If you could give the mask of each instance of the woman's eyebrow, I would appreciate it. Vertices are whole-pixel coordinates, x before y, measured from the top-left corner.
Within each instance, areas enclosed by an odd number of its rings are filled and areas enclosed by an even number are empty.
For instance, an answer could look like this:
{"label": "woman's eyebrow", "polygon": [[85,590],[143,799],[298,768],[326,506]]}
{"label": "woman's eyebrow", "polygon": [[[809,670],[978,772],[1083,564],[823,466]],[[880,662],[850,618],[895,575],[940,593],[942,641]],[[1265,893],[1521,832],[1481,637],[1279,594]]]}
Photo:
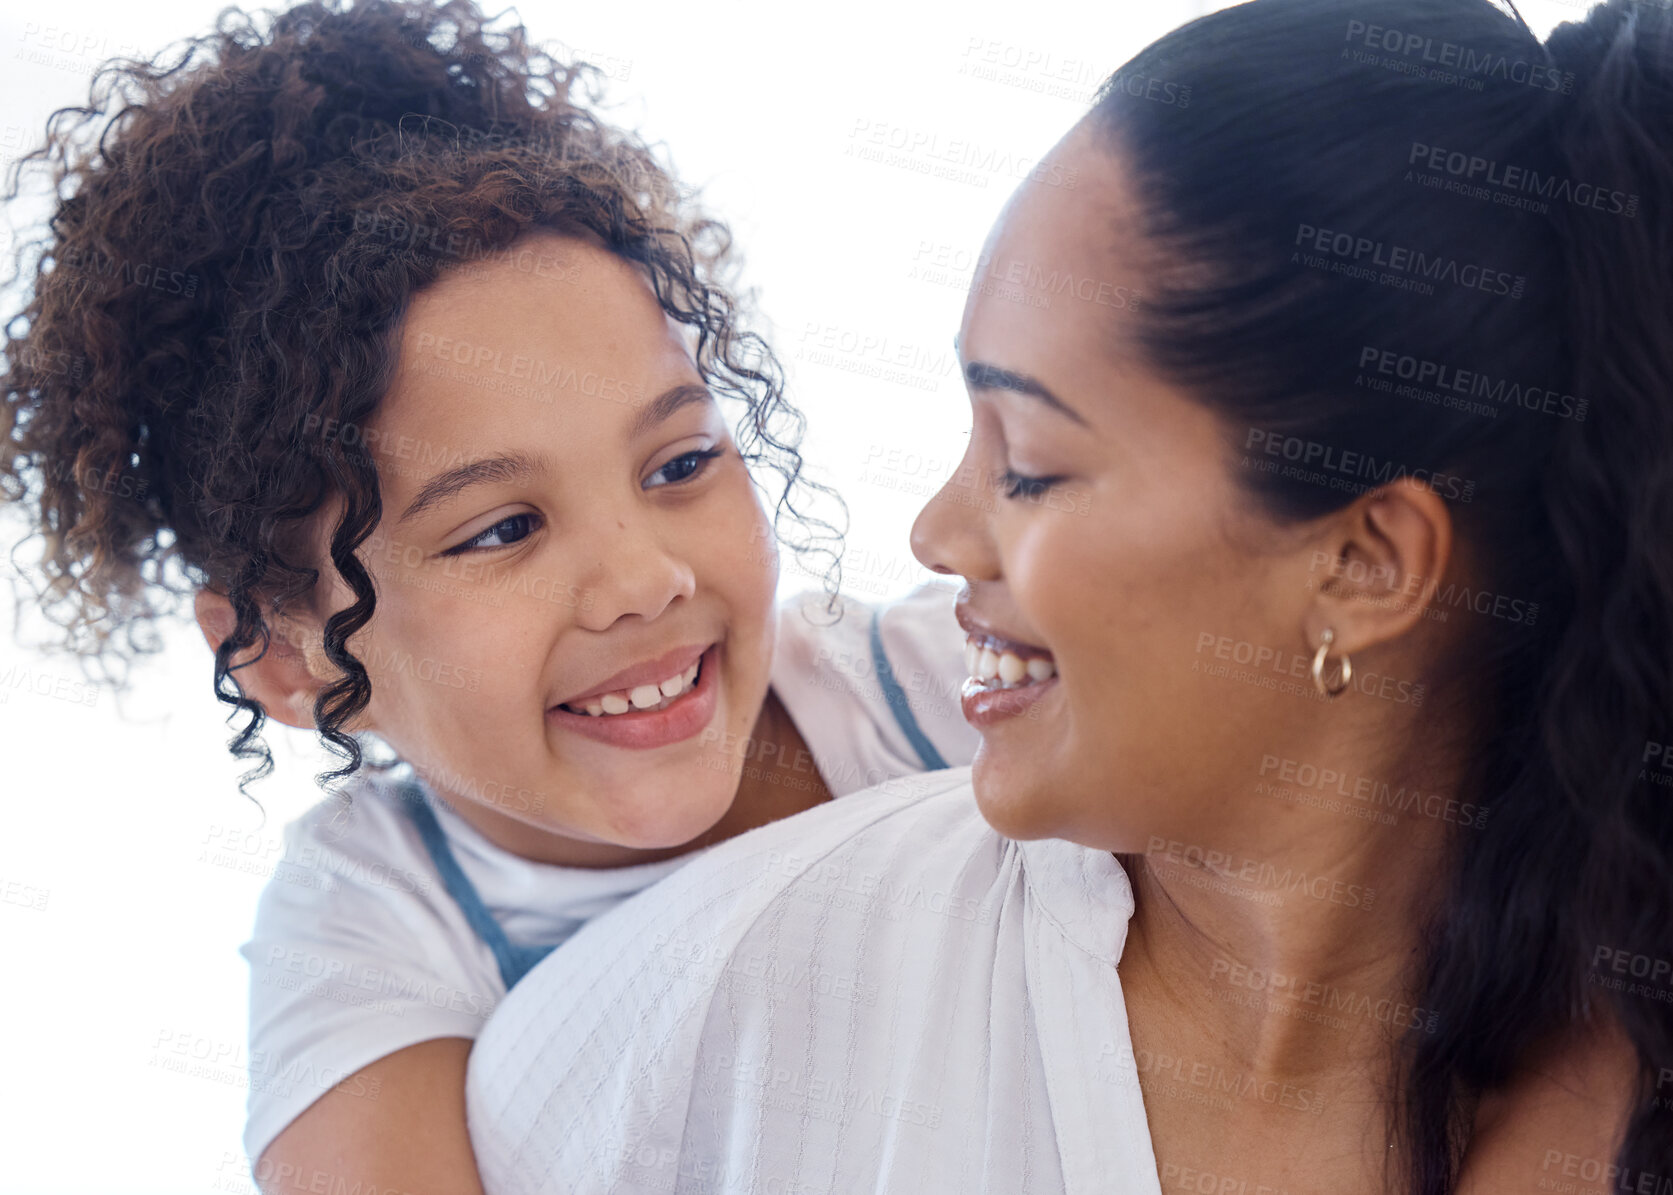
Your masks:
{"label": "woman's eyebrow", "polygon": [[972,389],[998,390],[1018,393],[1034,397],[1082,426],[1088,426],[1085,420],[1039,380],[1029,375],[1007,370],[979,361],[966,363],[964,374],[967,385]]}
{"label": "woman's eyebrow", "polygon": [[436,475],[427,481],[397,521],[402,523],[476,485],[524,479],[542,467],[542,458],[519,453],[511,453],[468,462]]}

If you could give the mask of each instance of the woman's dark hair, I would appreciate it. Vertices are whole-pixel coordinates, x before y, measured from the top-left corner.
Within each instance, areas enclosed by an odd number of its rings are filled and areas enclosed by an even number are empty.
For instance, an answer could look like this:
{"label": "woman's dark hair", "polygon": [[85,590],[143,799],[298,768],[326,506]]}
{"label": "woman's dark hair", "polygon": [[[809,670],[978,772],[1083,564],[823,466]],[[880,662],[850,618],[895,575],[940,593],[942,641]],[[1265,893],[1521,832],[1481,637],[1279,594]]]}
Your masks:
{"label": "woman's dark hair", "polygon": [[805,516],[791,496],[801,477],[802,416],[783,399],[781,370],[764,342],[743,328],[726,227],[700,213],[640,140],[599,120],[576,95],[597,72],[583,63],[557,62],[530,43],[521,24],[497,31],[471,0],[364,0],[350,8],[325,0],[257,16],[227,7],[211,32],[147,61],[113,60],[95,75],[88,106],[53,113],[45,145],[23,158],[4,198],[17,200],[25,172],[45,167],[53,206],[46,236],[20,246],[15,270],[29,285],[27,305],[7,321],[0,389],[0,496],[30,506],[46,584],[33,596],[84,657],[125,662],[156,646],[152,622],[197,585],[225,593],[237,623],[215,655],[217,697],[249,716],[230,743],[235,756],[257,760],[244,784],[271,771],[260,704],[242,692],[232,660],[248,649],[269,650],[275,615],[310,597],[320,574],[302,542],[303,523],[335,494],[344,504],[330,536],[330,562],[357,600],[325,621],[323,649],[343,675],[321,691],[313,711],[321,736],[343,762],[323,783],[354,773],[363,751],[344,725],[369,704],[370,680],[346,642],[373,617],[375,589],[356,553],[381,518],[377,471],[360,438],[327,432],[365,427],[392,377],[400,326],[410,298],[445,272],[502,256],[520,234],[540,228],[588,238],[642,269],[666,313],[695,330],[697,369],[714,392],[746,403],[738,444],[746,460],[771,465],[785,481],[775,513],[795,515],[793,549],[830,555],[827,590],[838,576],[830,524]]}
{"label": "woman's dark hair", "polygon": [[1490,806],[1487,823],[1459,834],[1443,901],[1427,929],[1416,1003],[1439,1016],[1398,1040],[1391,1181],[1416,1195],[1442,1195],[1456,1184],[1478,1098],[1506,1084],[1537,1047],[1615,1016],[1637,1050],[1635,1109],[1618,1159],[1626,1190],[1646,1175],[1673,1176],[1673,1005],[1606,976],[1596,961],[1630,957],[1629,976],[1673,958],[1673,791],[1642,769],[1673,743],[1673,28],[1666,0],[1610,0],[1541,41],[1519,20],[1485,0],[1256,0],[1193,21],[1150,45],[1113,75],[1094,102],[1094,121],[1135,182],[1145,230],[1162,262],[1129,326],[1140,350],[1159,371],[1225,418],[1232,460],[1301,461],[1303,468],[1233,468],[1274,519],[1300,521],[1342,508],[1368,486],[1333,484],[1319,457],[1335,452],[1336,478],[1436,477],[1485,587],[1538,617],[1480,617],[1430,687],[1434,732],[1457,736],[1469,752],[1464,797]]}

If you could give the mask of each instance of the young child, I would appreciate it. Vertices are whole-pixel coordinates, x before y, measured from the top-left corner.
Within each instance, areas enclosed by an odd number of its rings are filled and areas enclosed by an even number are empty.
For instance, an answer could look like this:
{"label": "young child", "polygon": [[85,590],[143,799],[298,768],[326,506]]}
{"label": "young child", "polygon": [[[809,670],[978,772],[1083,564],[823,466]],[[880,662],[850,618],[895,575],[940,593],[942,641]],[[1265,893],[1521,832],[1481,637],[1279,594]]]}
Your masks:
{"label": "young child", "polygon": [[[823,597],[776,609],[777,535],[757,495],[761,466],[784,480],[778,506],[798,519],[800,416],[783,399],[777,363],[741,322],[727,287],[727,231],[698,213],[639,140],[598,121],[574,95],[581,72],[532,52],[521,27],[494,33],[470,2],[302,4],[257,24],[229,9],[183,60],[110,68],[86,111],[51,128],[44,156],[59,195],[25,309],[5,345],[2,482],[44,538],[42,599],[85,653],[116,657],[145,647],[133,634],[187,593],[214,655],[214,688],[239,721],[231,749],[268,771],[264,719],[316,730],[342,763],[325,777],[330,797],[286,830],[286,859],[264,891],[246,954],[252,968],[248,1152],[264,1188],[479,1191],[462,1109],[466,1054],[485,1017],[531,964],[583,924],[715,842],[881,780],[969,762],[977,742],[955,699],[965,671],[948,588],[927,588],[882,611]],[[742,404],[736,439],[718,401]],[[123,114],[101,138],[90,135],[120,102]]]}

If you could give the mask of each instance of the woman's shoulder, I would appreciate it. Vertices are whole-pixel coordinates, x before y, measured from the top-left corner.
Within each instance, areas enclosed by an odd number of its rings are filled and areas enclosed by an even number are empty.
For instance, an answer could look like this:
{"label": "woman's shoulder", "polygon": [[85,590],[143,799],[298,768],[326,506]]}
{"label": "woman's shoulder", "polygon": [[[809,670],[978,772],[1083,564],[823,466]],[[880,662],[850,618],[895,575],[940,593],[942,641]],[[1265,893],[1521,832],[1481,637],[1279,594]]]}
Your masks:
{"label": "woman's shoulder", "polygon": [[[519,982],[502,1003],[481,1042],[473,1067],[486,1086],[497,1068],[523,1069],[533,1050],[569,1051],[610,1031],[616,1007],[652,1007],[670,1026],[700,1012],[744,967],[807,959],[812,942],[825,962],[847,955],[854,971],[865,957],[903,951],[983,952],[999,934],[999,921],[1019,910],[1079,952],[1110,963],[1118,959],[1133,901],[1124,873],[1112,855],[1059,840],[1017,843],[990,827],[976,804],[967,766],[901,778],[757,828],[716,845],[659,883],[588,923]],[[660,1047],[643,1022],[612,1047],[630,1052]],[[572,1058],[543,1063],[546,1074],[562,1074]]]}
{"label": "woman's shoulder", "polygon": [[[781,901],[849,881],[879,890],[885,875],[908,872],[917,878],[982,870],[980,860],[995,860],[1006,842],[988,825],[975,805],[968,766],[898,777],[836,801],[766,824],[711,847],[658,884],[589,923],[564,949],[571,961],[605,940],[645,941],[675,933],[701,936],[713,946],[725,938],[739,936]],[[541,975],[539,967],[517,986],[516,998]],[[913,860],[909,869],[900,866],[903,853]]]}
{"label": "woman's shoulder", "polygon": [[[1121,996],[1114,967],[1131,904],[1124,873],[1113,855],[1059,840],[1020,842],[1000,836],[980,814],[966,767],[911,777],[808,810],[723,842],[661,884],[590,923],[513,988],[473,1047],[466,1085],[472,1137],[488,1190],[536,1191],[558,1172],[579,1189],[661,1191],[749,1171],[788,1175],[774,1160],[764,1172],[744,1155],[792,1149],[812,1116],[828,1129],[862,1112],[837,1190],[888,1186],[867,1169],[891,1157],[908,1173],[943,1174],[937,1189],[970,1189],[945,1167],[961,1156],[960,1138],[923,1129],[978,1124],[992,1095],[1012,1114],[1016,1098],[1049,1099],[1048,1087],[1071,1059],[1089,1066],[1057,1094],[1080,1106],[1067,1155],[1090,1167],[1081,1128],[1126,1096],[1086,1060],[1119,1026]],[[1009,1161],[1057,1164],[1047,1139],[1025,1125],[1002,1149]],[[1038,1036],[1040,1008],[1057,1018]]]}
{"label": "woman's shoulder", "polygon": [[[1458,1191],[1460,1195],[1486,1195],[1599,1187],[1636,1191],[1647,1176],[1617,1173],[1615,1157],[1624,1137],[1638,1085],[1638,1057],[1631,1040],[1613,1018],[1571,1030],[1565,1037],[1551,1041],[1527,1062],[1512,1083],[1482,1099]],[[1658,1180],[1642,1189],[1661,1190]]]}
{"label": "woman's shoulder", "polygon": [[756,926],[768,920],[789,932],[800,918],[818,916],[819,897],[856,887],[881,895],[890,890],[883,881],[908,876],[920,885],[948,875],[980,875],[992,870],[1005,841],[982,819],[969,784],[968,767],[900,777],[864,791],[755,828],[713,846],[662,881],[587,923],[558,951],[531,970],[508,996],[494,1022],[502,1038],[517,1035],[512,1027],[524,1020],[547,1027],[569,1015],[590,1015],[599,1008],[594,980],[620,995],[676,971],[700,989],[703,976],[684,967],[698,957],[709,964],[725,959]]}

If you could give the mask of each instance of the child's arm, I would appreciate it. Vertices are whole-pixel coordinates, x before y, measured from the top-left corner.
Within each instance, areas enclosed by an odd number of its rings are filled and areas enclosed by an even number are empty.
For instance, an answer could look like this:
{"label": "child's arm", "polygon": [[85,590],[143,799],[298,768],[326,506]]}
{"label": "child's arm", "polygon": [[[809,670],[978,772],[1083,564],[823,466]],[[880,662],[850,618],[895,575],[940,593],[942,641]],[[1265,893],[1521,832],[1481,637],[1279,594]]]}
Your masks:
{"label": "child's arm", "polygon": [[[464,1094],[470,1039],[448,1036],[400,1049],[366,1066],[338,1089],[324,1094],[279,1133],[260,1158],[255,1174],[260,1189],[268,1195],[293,1195],[294,1191],[354,1189],[412,1195],[483,1195],[466,1126]],[[377,1091],[375,1099],[357,1093]]]}

